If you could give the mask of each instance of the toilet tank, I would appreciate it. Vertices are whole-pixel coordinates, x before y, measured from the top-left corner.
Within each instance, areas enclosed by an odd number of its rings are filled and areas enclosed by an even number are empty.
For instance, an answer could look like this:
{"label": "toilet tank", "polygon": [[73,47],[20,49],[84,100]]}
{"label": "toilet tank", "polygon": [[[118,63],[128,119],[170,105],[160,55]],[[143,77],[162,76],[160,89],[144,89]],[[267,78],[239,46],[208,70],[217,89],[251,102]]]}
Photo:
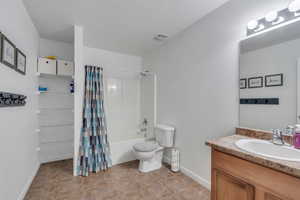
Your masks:
{"label": "toilet tank", "polygon": [[160,146],[165,147],[173,147],[174,143],[175,128],[167,125],[166,125],[159,124],[155,126],[155,136],[156,140],[159,144]]}

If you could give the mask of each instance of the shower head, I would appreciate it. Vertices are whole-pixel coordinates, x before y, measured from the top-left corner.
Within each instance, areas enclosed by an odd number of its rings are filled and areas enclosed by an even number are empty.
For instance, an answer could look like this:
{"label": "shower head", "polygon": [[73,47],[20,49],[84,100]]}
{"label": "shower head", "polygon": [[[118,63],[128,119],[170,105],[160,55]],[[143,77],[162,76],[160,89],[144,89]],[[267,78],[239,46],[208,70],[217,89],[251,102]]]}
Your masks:
{"label": "shower head", "polygon": [[150,74],[151,73],[147,70],[145,70],[141,72],[140,75],[144,77]]}

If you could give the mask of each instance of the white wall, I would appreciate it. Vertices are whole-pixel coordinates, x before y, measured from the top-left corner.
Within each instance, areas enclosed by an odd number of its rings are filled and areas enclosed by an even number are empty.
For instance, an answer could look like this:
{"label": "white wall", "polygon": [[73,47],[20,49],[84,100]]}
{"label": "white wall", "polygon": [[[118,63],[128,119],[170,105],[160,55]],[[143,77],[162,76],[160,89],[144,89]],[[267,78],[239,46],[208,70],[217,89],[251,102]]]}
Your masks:
{"label": "white wall", "polygon": [[28,96],[26,107],[0,108],[0,119],[1,124],[0,143],[0,155],[1,159],[0,170],[0,199],[11,200],[21,199],[25,193],[39,165],[38,156],[36,149],[38,145],[38,136],[35,130],[37,127],[37,118],[35,112],[37,108],[37,97],[35,93],[37,85],[37,79],[35,76],[39,42],[39,35],[26,11],[22,0],[12,0],[8,1],[1,1],[0,12],[0,30],[19,48],[27,55],[27,72],[25,77],[0,63],[0,91],[24,94]]}
{"label": "white wall", "polygon": [[74,59],[74,45],[70,43],[68,43],[57,41],[45,39],[41,38],[40,41],[39,55],[40,57],[51,56],[57,56],[58,59],[62,60],[73,61]]}
{"label": "white wall", "polygon": [[287,6],[288,1],[284,0],[260,1],[259,0],[251,1],[232,0],[214,11],[180,34],[168,41],[158,49],[154,51],[145,53],[143,66],[147,66],[151,71],[157,72],[158,84],[158,123],[164,123],[173,125],[177,128],[176,135],[176,146],[181,150],[181,164],[183,171],[190,175],[207,186],[210,184],[210,148],[204,144],[207,139],[227,135],[231,135],[235,133],[235,127],[238,126],[238,119],[239,91],[238,87],[239,71],[239,41],[245,37],[247,23],[252,19],[260,18],[267,12]]}
{"label": "white wall", "polygon": [[280,98],[280,105],[240,105],[240,126],[244,127],[248,127],[270,131],[273,128],[284,128],[289,124],[296,124],[297,108],[297,60],[300,56],[300,39],[296,40],[290,41],[276,45],[242,54],[240,58],[241,65],[240,70],[240,77],[245,78],[269,75],[283,73],[284,75],[284,85],[281,87],[268,87],[249,89],[240,89],[240,98],[272,98],[276,97]]}
{"label": "white wall", "polygon": [[83,56],[83,51],[84,47],[83,40],[83,29],[81,26],[75,25],[74,28],[74,72],[75,70],[74,77],[74,130],[74,147],[73,174],[77,176],[76,167],[78,156],[79,146],[81,129],[82,125],[83,96],[84,82],[84,77]]}

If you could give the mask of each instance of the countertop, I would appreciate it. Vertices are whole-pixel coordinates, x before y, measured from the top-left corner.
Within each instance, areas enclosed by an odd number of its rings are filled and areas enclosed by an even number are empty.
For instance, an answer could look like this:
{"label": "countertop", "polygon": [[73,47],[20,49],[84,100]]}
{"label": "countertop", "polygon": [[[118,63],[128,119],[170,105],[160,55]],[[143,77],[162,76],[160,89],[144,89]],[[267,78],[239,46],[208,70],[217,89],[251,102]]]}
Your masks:
{"label": "countertop", "polygon": [[238,157],[251,162],[259,164],[266,167],[274,169],[293,176],[300,178],[300,162],[294,162],[274,159],[247,152],[239,148],[235,145],[235,142],[241,139],[251,139],[251,137],[244,136],[240,135],[231,135],[233,136],[229,136],[211,140],[207,140],[206,144],[219,151]]}

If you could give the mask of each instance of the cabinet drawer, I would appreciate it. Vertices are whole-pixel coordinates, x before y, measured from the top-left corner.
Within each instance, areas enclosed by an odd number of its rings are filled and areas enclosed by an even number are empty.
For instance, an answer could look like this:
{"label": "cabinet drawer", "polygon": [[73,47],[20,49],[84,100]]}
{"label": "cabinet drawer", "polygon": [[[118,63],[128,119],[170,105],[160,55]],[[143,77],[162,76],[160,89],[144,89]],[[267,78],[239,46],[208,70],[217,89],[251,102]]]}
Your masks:
{"label": "cabinet drawer", "polygon": [[72,76],[74,72],[74,67],[73,62],[61,60],[58,60],[57,63],[57,74],[59,75]]}
{"label": "cabinet drawer", "polygon": [[56,60],[54,60],[43,58],[39,58],[38,61],[38,71],[39,73],[52,74],[56,74]]}

